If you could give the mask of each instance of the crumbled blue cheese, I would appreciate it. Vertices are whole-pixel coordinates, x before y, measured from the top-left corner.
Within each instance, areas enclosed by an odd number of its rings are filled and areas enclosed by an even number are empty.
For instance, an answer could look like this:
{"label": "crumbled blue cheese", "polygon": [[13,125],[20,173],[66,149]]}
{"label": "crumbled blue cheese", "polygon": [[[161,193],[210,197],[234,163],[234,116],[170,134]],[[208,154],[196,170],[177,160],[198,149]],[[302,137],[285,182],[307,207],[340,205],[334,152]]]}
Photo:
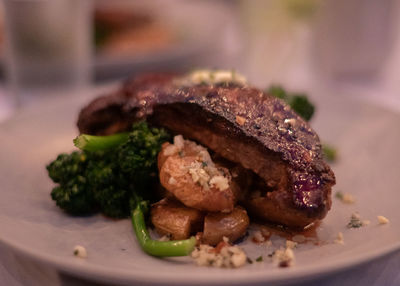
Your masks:
{"label": "crumbled blue cheese", "polygon": [[85,258],[87,257],[87,253],[86,249],[82,246],[78,245],[74,247],[74,249],[73,254],[78,257],[81,258]]}
{"label": "crumbled blue cheese", "polygon": [[235,268],[243,266],[247,262],[247,257],[245,253],[241,248],[237,246],[233,246],[229,244],[226,238],[224,238],[225,245],[217,252],[215,247],[208,245],[203,244],[198,247],[192,252],[191,256],[194,260],[198,266],[205,266],[223,268]]}
{"label": "crumbled blue cheese", "polygon": [[247,84],[246,78],[242,75],[238,73],[233,70],[214,70],[202,69],[200,70],[196,70],[190,73],[186,76],[178,80],[178,84],[185,85],[209,84],[216,84],[233,83],[243,85]]}
{"label": "crumbled blue cheese", "polygon": [[265,237],[263,235],[261,231],[258,230],[254,232],[253,235],[253,240],[258,243],[261,243],[265,241]]}
{"label": "crumbled blue cheese", "polygon": [[386,217],[379,215],[377,217],[379,224],[384,225],[382,224],[387,224],[389,223],[389,219],[386,218]]}
{"label": "crumbled blue cheese", "polygon": [[342,231],[341,233],[340,231],[337,235],[336,240],[335,238],[334,243],[344,245],[344,239]]}
{"label": "crumbled blue cheese", "polygon": [[351,204],[355,203],[355,199],[351,194],[347,193],[345,193],[338,191],[337,193],[336,191],[335,197],[338,199],[342,202],[347,204]]}
{"label": "crumbled blue cheese", "polygon": [[287,248],[282,247],[278,249],[274,251],[274,252],[272,255],[272,259],[275,265],[281,267],[289,267],[293,265],[295,260],[294,252],[293,252],[292,248],[286,247]]}
{"label": "crumbled blue cheese", "polygon": [[229,188],[229,183],[227,178],[221,175],[217,175],[217,176],[212,177],[209,182],[210,186],[214,186],[215,187],[221,191],[225,190]]}
{"label": "crumbled blue cheese", "polygon": [[286,240],[286,248],[288,248],[292,249],[296,248],[298,243],[290,240]]}
{"label": "crumbled blue cheese", "polygon": [[188,170],[188,171],[192,178],[193,182],[198,183],[204,188],[207,189],[209,188],[209,182],[211,178],[204,168],[201,162],[197,161],[191,164]]}
{"label": "crumbled blue cheese", "polygon": [[[162,151],[165,156],[170,156],[178,154],[182,157],[184,156],[185,144],[188,148],[188,149],[196,152],[196,160],[186,167],[187,168],[187,172],[191,175],[193,182],[197,183],[205,189],[207,190],[211,187],[215,187],[221,191],[223,191],[229,188],[229,181],[225,174],[219,170],[212,161],[211,157],[207,149],[200,145],[198,145],[194,142],[189,140],[185,140],[182,135],[178,135],[174,137],[174,143],[169,145]],[[175,178],[171,177],[168,182],[170,184],[175,186],[178,182]]]}
{"label": "crumbled blue cheese", "polygon": [[170,156],[179,153],[184,147],[184,140],[182,135],[178,135],[174,137],[174,144],[171,144],[164,149],[163,154],[166,156]]}

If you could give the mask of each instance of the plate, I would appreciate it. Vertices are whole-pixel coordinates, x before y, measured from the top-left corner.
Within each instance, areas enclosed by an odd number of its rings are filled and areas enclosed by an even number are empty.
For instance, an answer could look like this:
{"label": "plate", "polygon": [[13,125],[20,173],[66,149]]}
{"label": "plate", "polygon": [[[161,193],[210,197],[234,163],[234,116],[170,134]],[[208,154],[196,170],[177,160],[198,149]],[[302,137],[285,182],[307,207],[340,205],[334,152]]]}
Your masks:
{"label": "plate", "polygon": [[[68,216],[55,206],[49,195],[53,184],[47,177],[45,166],[59,153],[73,150],[71,139],[77,134],[75,123],[80,107],[91,99],[92,94],[75,97],[52,98],[23,111],[0,126],[0,180],[1,184],[0,217],[0,242],[8,249],[39,264],[73,276],[116,284],[177,285],[190,285],[206,283],[210,285],[245,285],[272,283],[286,283],[311,279],[366,262],[394,251],[400,248],[400,214],[398,210],[398,187],[400,183],[400,150],[397,145],[400,140],[399,115],[374,106],[338,97],[326,97],[318,101],[318,112],[312,124],[324,140],[338,147],[340,158],[333,166],[337,179],[337,185],[333,190],[351,193],[356,199],[356,204],[346,205],[333,198],[332,209],[317,230],[320,245],[302,244],[295,249],[296,264],[289,268],[276,268],[267,257],[280,242],[276,239],[275,246],[257,245],[248,239],[240,244],[251,258],[264,256],[264,262],[255,262],[238,269],[221,269],[198,267],[188,258],[158,259],[142,253],[133,234],[129,219],[114,221],[99,215],[82,218]],[[357,210],[363,218],[371,221],[370,225],[357,229],[346,229],[351,214]],[[85,246],[88,253],[87,259],[80,259],[72,255],[73,247],[78,244]],[[383,215],[391,219],[388,225],[378,225],[376,215]],[[344,235],[344,245],[333,243],[339,231]]]}

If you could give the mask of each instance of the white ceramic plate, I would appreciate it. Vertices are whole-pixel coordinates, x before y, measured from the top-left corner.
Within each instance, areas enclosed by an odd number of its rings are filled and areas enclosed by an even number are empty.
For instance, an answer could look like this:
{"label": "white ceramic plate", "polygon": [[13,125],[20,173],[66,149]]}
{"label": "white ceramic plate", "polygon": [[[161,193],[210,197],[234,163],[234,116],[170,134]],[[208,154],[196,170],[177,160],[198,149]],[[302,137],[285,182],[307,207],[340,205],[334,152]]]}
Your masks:
{"label": "white ceramic plate", "polygon": [[[40,264],[74,276],[117,284],[151,284],[189,285],[206,283],[210,285],[247,285],[274,282],[284,283],[310,279],[368,261],[400,248],[400,213],[398,209],[400,178],[400,151],[398,147],[400,140],[399,116],[376,107],[341,99],[327,98],[318,103],[318,113],[313,124],[325,140],[337,146],[340,153],[339,161],[333,167],[337,177],[337,185],[334,189],[353,194],[357,201],[355,205],[345,205],[335,199],[332,209],[318,230],[318,236],[323,243],[319,246],[309,244],[301,245],[295,250],[296,264],[290,268],[275,268],[267,256],[275,248],[262,245],[256,245],[248,240],[241,244],[251,258],[263,255],[264,262],[249,264],[239,269],[216,269],[197,267],[188,258],[168,259],[158,259],[143,254],[137,245],[129,220],[112,221],[99,215],[85,218],[70,217],[57,208],[49,196],[53,184],[47,177],[45,165],[59,153],[73,149],[71,140],[77,133],[75,123],[79,109],[90,98],[86,97],[52,99],[24,111],[0,126],[0,227],[0,241],[9,249]],[[353,211],[358,211],[363,218],[371,221],[369,226],[358,229],[347,229],[346,225]],[[88,252],[88,259],[79,259],[72,255],[73,247],[78,244],[85,246]],[[378,225],[376,215],[386,215],[391,221],[388,225]],[[345,246],[333,243],[339,231],[344,233]]]}

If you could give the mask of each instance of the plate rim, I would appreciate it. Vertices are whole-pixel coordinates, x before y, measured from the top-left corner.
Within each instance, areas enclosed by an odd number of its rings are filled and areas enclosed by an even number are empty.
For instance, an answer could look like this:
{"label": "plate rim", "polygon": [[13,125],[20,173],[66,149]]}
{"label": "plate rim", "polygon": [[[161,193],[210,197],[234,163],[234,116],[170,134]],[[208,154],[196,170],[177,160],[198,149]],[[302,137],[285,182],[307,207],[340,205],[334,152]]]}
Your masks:
{"label": "plate rim", "polygon": [[246,285],[265,283],[283,282],[287,283],[299,279],[312,279],[341,271],[355,267],[364,263],[371,262],[377,259],[396,252],[400,249],[400,241],[354,257],[337,259],[333,262],[329,260],[321,264],[317,268],[313,265],[306,266],[300,269],[292,268],[279,268],[280,271],[290,271],[286,277],[276,271],[267,275],[263,271],[253,272],[249,276],[245,276],[241,273],[235,273],[235,269],[224,269],[223,271],[229,272],[229,276],[221,274],[223,272],[213,273],[206,276],[197,276],[196,279],[188,280],[189,272],[185,275],[176,275],[176,273],[161,272],[156,275],[150,276],[145,272],[129,270],[111,269],[105,266],[89,264],[85,265],[79,262],[83,261],[65,260],[54,255],[50,255],[13,242],[8,240],[0,236],[0,243],[10,248],[19,254],[32,260],[54,268],[55,270],[81,277],[104,282],[137,283],[144,282],[156,285],[165,284],[165,280],[176,285],[194,285],[200,283],[206,283],[210,285],[217,285],[228,284],[233,285],[246,283]]}

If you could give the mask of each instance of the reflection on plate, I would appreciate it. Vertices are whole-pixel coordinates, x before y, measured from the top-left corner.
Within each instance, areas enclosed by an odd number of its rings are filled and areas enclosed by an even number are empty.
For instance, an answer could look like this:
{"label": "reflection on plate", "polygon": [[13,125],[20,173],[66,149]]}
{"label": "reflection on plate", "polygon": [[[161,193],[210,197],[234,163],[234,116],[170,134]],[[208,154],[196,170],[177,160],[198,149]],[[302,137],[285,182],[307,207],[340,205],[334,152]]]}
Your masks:
{"label": "reflection on plate", "polygon": [[[137,245],[129,220],[114,221],[100,216],[77,218],[67,216],[54,205],[49,195],[52,185],[46,174],[45,165],[60,152],[73,149],[71,140],[77,133],[74,123],[80,107],[89,100],[87,95],[73,98],[53,99],[20,113],[16,117],[0,126],[0,180],[1,184],[0,217],[1,232],[0,241],[9,249],[25,257],[72,275],[105,282],[122,283],[136,283],[183,285],[206,283],[210,285],[248,285],[258,283],[299,281],[346,268],[370,260],[400,248],[400,214],[398,210],[398,194],[400,162],[400,149],[396,146],[400,140],[399,116],[376,107],[336,98],[326,98],[318,104],[318,113],[313,124],[323,139],[337,146],[340,156],[339,160],[333,167],[336,173],[338,184],[334,189],[353,194],[357,201],[352,205],[346,205],[334,199],[332,209],[317,231],[322,245],[304,244],[295,249],[296,265],[290,268],[275,268],[266,256],[273,250],[263,245],[256,245],[249,239],[241,244],[251,259],[263,255],[264,261],[251,264],[239,269],[212,269],[195,266],[188,258],[158,259],[143,254]],[[370,225],[357,229],[347,229],[346,225],[353,211],[358,211],[362,217],[371,221]],[[84,260],[72,256],[72,249],[77,244],[84,245],[88,252],[88,258]],[[387,225],[378,225],[376,215],[384,215],[392,221]],[[343,232],[345,245],[332,243],[339,232]]]}

